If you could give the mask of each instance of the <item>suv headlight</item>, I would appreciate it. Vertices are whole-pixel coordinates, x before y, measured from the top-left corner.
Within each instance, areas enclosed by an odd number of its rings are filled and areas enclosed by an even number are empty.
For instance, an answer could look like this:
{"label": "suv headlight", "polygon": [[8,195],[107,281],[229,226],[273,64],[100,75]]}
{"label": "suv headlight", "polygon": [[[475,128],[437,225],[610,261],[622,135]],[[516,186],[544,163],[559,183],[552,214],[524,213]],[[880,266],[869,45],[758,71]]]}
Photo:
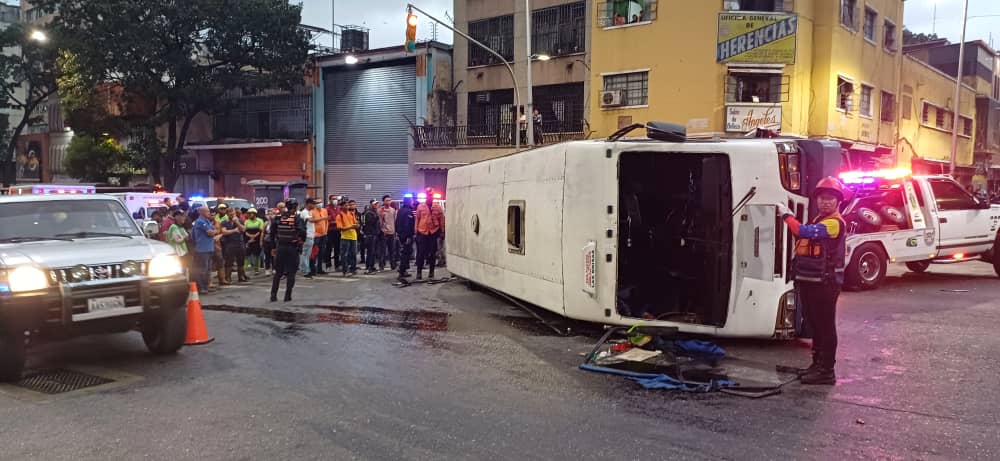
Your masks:
{"label": "suv headlight", "polygon": [[42,290],[48,287],[48,276],[45,271],[33,266],[21,266],[9,272],[7,277],[7,281],[11,292],[26,292]]}
{"label": "suv headlight", "polygon": [[152,278],[163,278],[183,274],[184,270],[179,258],[175,255],[160,255],[155,257],[149,262],[148,269],[148,275]]}

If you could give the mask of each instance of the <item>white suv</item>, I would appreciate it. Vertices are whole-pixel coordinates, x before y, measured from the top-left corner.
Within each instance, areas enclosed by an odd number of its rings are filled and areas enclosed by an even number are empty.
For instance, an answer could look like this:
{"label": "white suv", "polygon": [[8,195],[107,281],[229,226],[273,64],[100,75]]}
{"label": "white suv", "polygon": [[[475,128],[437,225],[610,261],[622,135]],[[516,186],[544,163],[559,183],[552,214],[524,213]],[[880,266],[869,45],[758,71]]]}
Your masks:
{"label": "white suv", "polygon": [[17,380],[22,372],[28,339],[37,336],[64,338],[100,333],[123,332],[138,327],[150,351],[161,355],[176,352],[183,344],[186,333],[186,305],[188,282],[180,260],[169,245],[148,239],[121,203],[111,196],[95,195],[65,196],[28,195],[0,198],[0,381]]}

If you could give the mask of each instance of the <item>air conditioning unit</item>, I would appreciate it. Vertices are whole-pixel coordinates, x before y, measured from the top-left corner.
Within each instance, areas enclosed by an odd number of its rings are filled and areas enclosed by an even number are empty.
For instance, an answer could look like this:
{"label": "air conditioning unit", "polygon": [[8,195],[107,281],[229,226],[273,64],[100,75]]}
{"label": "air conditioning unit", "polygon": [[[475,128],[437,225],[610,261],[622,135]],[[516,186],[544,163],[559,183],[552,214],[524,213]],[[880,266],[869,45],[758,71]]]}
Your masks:
{"label": "air conditioning unit", "polygon": [[622,105],[623,97],[623,92],[620,90],[615,90],[611,91],[601,91],[601,107],[613,107]]}

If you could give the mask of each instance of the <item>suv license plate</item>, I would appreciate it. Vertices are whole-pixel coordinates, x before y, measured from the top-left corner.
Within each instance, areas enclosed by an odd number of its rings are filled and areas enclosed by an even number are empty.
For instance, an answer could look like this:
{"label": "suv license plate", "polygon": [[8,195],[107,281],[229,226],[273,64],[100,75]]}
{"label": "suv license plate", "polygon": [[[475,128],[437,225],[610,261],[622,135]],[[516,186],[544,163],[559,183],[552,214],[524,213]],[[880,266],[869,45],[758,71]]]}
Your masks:
{"label": "suv license plate", "polygon": [[118,309],[126,308],[124,296],[114,296],[112,297],[105,297],[88,299],[88,312],[94,312]]}

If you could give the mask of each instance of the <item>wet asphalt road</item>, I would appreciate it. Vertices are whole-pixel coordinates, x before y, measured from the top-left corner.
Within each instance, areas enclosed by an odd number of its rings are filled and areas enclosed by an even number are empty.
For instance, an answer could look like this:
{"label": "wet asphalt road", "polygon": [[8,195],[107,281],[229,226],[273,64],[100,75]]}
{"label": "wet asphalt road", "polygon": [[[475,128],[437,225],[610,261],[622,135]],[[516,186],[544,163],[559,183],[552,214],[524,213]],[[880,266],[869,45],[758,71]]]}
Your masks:
{"label": "wet asphalt road", "polygon": [[[883,290],[843,295],[840,306],[841,349],[837,387],[786,386],[782,394],[758,400],[716,394],[696,395],[644,390],[624,379],[579,371],[576,367],[596,339],[588,334],[561,338],[500,299],[458,283],[393,289],[388,275],[348,280],[330,278],[302,281],[293,304],[268,304],[264,279],[202,298],[208,327],[216,341],[167,358],[149,357],[138,334],[111,335],[43,345],[31,351],[30,367],[100,367],[142,378],[126,386],[37,402],[0,391],[0,459],[392,459],[995,459],[1000,456],[1000,373],[995,352],[1000,350],[1000,282],[985,263],[968,263],[911,275],[895,268]],[[802,342],[726,341],[721,343],[741,367],[767,375],[778,364],[805,366],[809,348]]]}

